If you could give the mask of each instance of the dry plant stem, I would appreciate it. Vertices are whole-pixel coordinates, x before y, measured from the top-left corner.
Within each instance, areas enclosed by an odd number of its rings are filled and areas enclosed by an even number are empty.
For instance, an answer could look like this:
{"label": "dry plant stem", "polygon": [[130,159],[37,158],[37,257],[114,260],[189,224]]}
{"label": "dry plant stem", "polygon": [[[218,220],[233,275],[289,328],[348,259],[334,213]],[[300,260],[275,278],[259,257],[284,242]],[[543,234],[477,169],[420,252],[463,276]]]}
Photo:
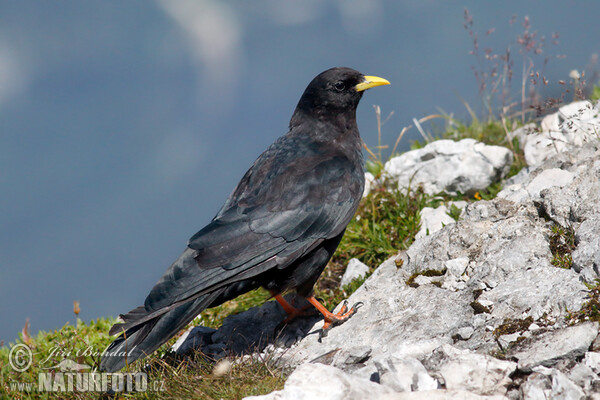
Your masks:
{"label": "dry plant stem", "polygon": [[516,159],[518,155],[517,154],[515,150],[512,142],[510,138],[508,129],[507,128],[507,124],[506,119],[504,113],[502,113],[500,117],[501,117],[501,123],[506,135],[506,139],[510,147],[514,157]]}
{"label": "dry plant stem", "polygon": [[412,124],[408,126],[403,128],[396,141],[392,150],[391,155],[392,156],[394,155],[398,145],[404,135],[408,130],[408,129],[412,128]]}

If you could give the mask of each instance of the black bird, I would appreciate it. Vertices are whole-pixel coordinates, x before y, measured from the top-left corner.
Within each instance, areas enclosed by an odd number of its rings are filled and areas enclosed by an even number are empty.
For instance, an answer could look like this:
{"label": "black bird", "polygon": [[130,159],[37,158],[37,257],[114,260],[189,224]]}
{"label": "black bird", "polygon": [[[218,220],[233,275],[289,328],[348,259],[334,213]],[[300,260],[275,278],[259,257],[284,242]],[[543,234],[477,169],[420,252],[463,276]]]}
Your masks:
{"label": "black bird", "polygon": [[254,162],[213,220],[189,240],[188,246],[180,256],[167,270],[150,292],[143,305],[121,316],[124,323],[113,325],[110,335],[121,333],[105,351],[99,369],[110,372],[119,370],[129,363],[149,355],[183,328],[201,312],[261,286],[270,291],[291,317],[301,313],[283,300],[282,293],[292,289],[304,297],[325,316],[324,332],[334,324],[347,320],[356,310],[345,307],[337,314],[331,313],[312,296],[312,288],[340,242],[349,221],[353,218],[364,189],[362,143],[356,123],[356,109],[365,89],[390,83],[385,79],[364,75],[352,69],[339,67],[327,70],[315,77],[303,93],[291,119],[288,132],[277,140]]}

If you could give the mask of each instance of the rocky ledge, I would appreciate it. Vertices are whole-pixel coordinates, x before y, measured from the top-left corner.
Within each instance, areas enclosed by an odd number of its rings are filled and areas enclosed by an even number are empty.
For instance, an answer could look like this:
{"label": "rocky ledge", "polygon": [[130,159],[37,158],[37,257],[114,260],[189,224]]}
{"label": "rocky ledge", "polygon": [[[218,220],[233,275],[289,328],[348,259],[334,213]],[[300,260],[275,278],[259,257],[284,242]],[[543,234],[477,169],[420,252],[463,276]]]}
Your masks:
{"label": "rocky ledge", "polygon": [[[553,153],[535,157],[535,163],[507,181],[496,199],[467,204],[459,221],[449,220],[435,224],[420,235],[409,249],[383,262],[349,299],[350,304],[363,301],[364,305],[349,321],[332,329],[326,337],[318,339],[322,321],[302,319],[281,330],[276,328],[285,316],[276,303],[272,302],[228,318],[218,331],[197,327],[176,345],[179,353],[193,345],[217,357],[254,349],[292,371],[282,391],[251,398],[255,400],[304,399],[567,399],[600,398],[600,342],[597,322],[590,321],[580,310],[597,301],[598,292],[589,289],[600,277],[600,123],[597,109],[586,105],[585,111],[552,121],[550,139],[563,130],[564,147],[552,144]],[[497,179],[503,175],[512,155],[503,149],[489,149],[468,140],[466,144],[474,154],[476,163]],[[530,139],[530,151],[537,142],[547,147],[543,128]],[[577,142],[573,125],[585,130],[586,140]],[[466,179],[445,179],[454,188]],[[487,181],[475,170],[477,186]],[[427,149],[424,163],[435,159]],[[415,161],[414,156],[406,156],[403,165]],[[459,190],[466,194],[470,189],[461,185]],[[436,154],[445,153],[437,143]]]}

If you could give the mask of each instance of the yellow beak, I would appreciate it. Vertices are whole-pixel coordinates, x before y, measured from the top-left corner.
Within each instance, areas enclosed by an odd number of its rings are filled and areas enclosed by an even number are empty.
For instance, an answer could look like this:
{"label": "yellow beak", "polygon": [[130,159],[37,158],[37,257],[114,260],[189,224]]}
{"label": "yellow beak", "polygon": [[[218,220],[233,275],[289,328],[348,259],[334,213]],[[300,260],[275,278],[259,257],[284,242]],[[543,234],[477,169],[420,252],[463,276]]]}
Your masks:
{"label": "yellow beak", "polygon": [[391,83],[385,79],[379,77],[373,76],[364,76],[364,81],[358,84],[354,87],[356,91],[360,92],[377,86],[385,85],[389,85]]}

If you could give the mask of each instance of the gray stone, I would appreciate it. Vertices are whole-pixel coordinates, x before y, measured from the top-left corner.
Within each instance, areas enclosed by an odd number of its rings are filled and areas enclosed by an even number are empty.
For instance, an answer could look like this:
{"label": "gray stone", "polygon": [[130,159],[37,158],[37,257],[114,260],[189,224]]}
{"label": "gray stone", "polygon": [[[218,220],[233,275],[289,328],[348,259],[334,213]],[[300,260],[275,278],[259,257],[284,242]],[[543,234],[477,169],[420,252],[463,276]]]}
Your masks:
{"label": "gray stone", "polygon": [[594,385],[600,382],[597,374],[590,368],[586,365],[579,363],[568,373],[568,378],[579,387],[583,389],[585,393],[589,393],[594,390]]}
{"label": "gray stone", "polygon": [[391,395],[387,395],[381,398],[381,400],[505,400],[508,398],[500,395],[488,396],[482,396],[467,391],[459,390],[427,390],[429,391],[409,392],[404,392]]}
{"label": "gray stone", "polygon": [[[600,389],[600,380],[594,371],[599,367],[596,353],[588,351],[599,327],[594,322],[568,327],[564,316],[580,309],[588,299],[589,291],[582,280],[592,281],[597,275],[597,240],[600,235],[600,142],[589,142],[586,146],[570,149],[528,168],[509,180],[512,187],[501,192],[498,199],[467,204],[460,220],[414,241],[409,249],[383,262],[348,300],[350,304],[364,301],[364,306],[348,321],[331,329],[328,335],[318,340],[322,321],[306,319],[280,333],[275,333],[274,328],[286,316],[276,303],[265,305],[230,318],[210,339],[224,355],[234,349],[250,352],[268,345],[261,356],[270,356],[285,368],[322,364],[331,369],[321,375],[339,386],[338,398],[344,398],[360,389],[348,389],[349,382],[354,380],[374,389],[365,398],[443,398],[564,398],[578,398],[583,394],[592,398]],[[564,269],[551,266],[550,228],[554,223],[574,228],[577,246],[573,253],[573,269]],[[310,398],[313,382],[292,381],[283,391],[266,398]],[[518,323],[525,319],[533,320],[529,327],[495,338],[495,329],[508,322]],[[569,139],[570,132],[562,116],[546,120],[545,125],[559,124],[561,134]],[[518,364],[489,357],[507,349],[507,357],[518,360]],[[424,390],[431,382],[439,383],[446,390]],[[406,283],[409,279],[422,285],[413,288]],[[521,371],[514,375],[515,364]],[[378,393],[381,388],[391,392]],[[599,350],[597,343],[590,348]]]}
{"label": "gray stone", "polygon": [[600,353],[596,352],[585,352],[584,364],[592,370],[597,374],[600,374]]}
{"label": "gray stone", "polygon": [[543,171],[538,175],[527,185],[526,189],[531,197],[535,200],[539,200],[541,191],[553,187],[564,187],[573,181],[575,175],[571,172],[556,168],[552,168]]}
{"label": "gray stone", "polygon": [[368,346],[354,346],[356,347],[344,348],[346,349],[339,348],[323,354],[310,361],[313,363],[320,363],[337,367],[348,371],[352,371],[361,368],[371,357],[372,349]]}
{"label": "gray stone", "polygon": [[536,367],[525,383],[521,387],[521,392],[524,399],[542,400],[549,399],[581,400],[585,398],[585,392],[572,381],[563,373],[556,369],[551,369],[543,367]]}
{"label": "gray stone", "polygon": [[447,390],[463,390],[483,395],[504,395],[507,391],[507,387],[511,382],[510,376],[517,368],[517,363],[497,359],[487,355],[479,354],[466,350],[461,350],[449,345],[442,345],[429,356],[423,362],[428,371],[434,376],[440,376]]}
{"label": "gray stone", "polygon": [[522,336],[521,333],[517,333],[502,335],[498,337],[498,343],[502,350],[506,351],[510,345],[511,343],[515,342]]}
{"label": "gray stone", "polygon": [[467,326],[465,327],[459,328],[457,332],[458,337],[463,340],[467,340],[470,339],[475,331],[473,327],[471,326]]}
{"label": "gray stone", "polygon": [[312,400],[316,399],[323,400],[360,400],[369,398],[380,399],[385,395],[395,393],[392,389],[357,376],[348,374],[338,368],[321,364],[303,364],[296,368],[287,379],[283,390],[270,393],[266,395],[246,397],[245,400]]}
{"label": "gray stone", "polygon": [[559,399],[574,400],[581,400],[585,398],[585,394],[583,390],[579,387],[564,374],[557,370],[553,369],[551,375],[552,383],[552,387],[551,398]]}
{"label": "gray stone", "polygon": [[534,367],[541,366],[549,367],[554,365],[561,360],[574,360],[578,357],[582,356],[589,348],[592,342],[596,337],[598,333],[598,323],[594,322],[589,322],[583,324],[548,332],[533,336],[520,342],[509,351],[509,356],[516,358],[518,362],[519,369],[523,371],[531,371]]}
{"label": "gray stone", "polygon": [[419,238],[435,233],[445,226],[455,223],[455,220],[447,214],[449,210],[443,205],[436,208],[426,207],[421,210],[421,228],[414,238]]}
{"label": "gray stone", "polygon": [[410,357],[402,358],[392,356],[373,361],[378,371],[381,384],[389,387],[398,392],[407,392],[439,389],[438,382],[427,373],[427,371],[420,361],[415,358]]}
{"label": "gray stone", "polygon": [[600,216],[594,215],[582,222],[575,234],[575,239],[577,246],[572,253],[572,257],[573,263],[572,268],[576,271],[581,273],[586,270],[588,278],[584,279],[589,283],[594,283],[595,279],[600,278]]}
{"label": "gray stone", "polygon": [[389,160],[385,165],[385,172],[394,180],[398,182],[398,188],[404,188],[410,186],[422,185],[426,193],[435,194],[443,191],[454,194],[458,192],[465,193],[473,193],[478,190],[482,190],[505,175],[508,171],[513,160],[513,156],[509,149],[497,146],[489,146],[471,139],[464,139],[458,142],[450,140],[441,140],[433,142],[421,149],[410,151]]}
{"label": "gray stone", "polygon": [[363,197],[366,197],[377,184],[377,182],[374,176],[374,175],[369,172],[365,172],[365,186],[363,194]]}
{"label": "gray stone", "polygon": [[342,287],[349,284],[353,281],[360,278],[365,276],[370,271],[369,267],[356,258],[352,258],[349,262],[340,283],[340,287]]}
{"label": "gray stone", "polygon": [[520,145],[524,152],[526,163],[531,166],[539,165],[548,159],[556,155],[588,144],[598,140],[600,129],[599,102],[595,106],[587,100],[568,104],[561,107],[558,112],[546,116],[542,119],[540,127],[530,124],[509,134],[511,138],[518,137]]}
{"label": "gray stone", "polygon": [[196,326],[188,329],[176,342],[170,349],[180,355],[187,353],[193,349],[201,349],[206,346],[212,344],[212,335],[216,330],[216,329],[200,326]]}

